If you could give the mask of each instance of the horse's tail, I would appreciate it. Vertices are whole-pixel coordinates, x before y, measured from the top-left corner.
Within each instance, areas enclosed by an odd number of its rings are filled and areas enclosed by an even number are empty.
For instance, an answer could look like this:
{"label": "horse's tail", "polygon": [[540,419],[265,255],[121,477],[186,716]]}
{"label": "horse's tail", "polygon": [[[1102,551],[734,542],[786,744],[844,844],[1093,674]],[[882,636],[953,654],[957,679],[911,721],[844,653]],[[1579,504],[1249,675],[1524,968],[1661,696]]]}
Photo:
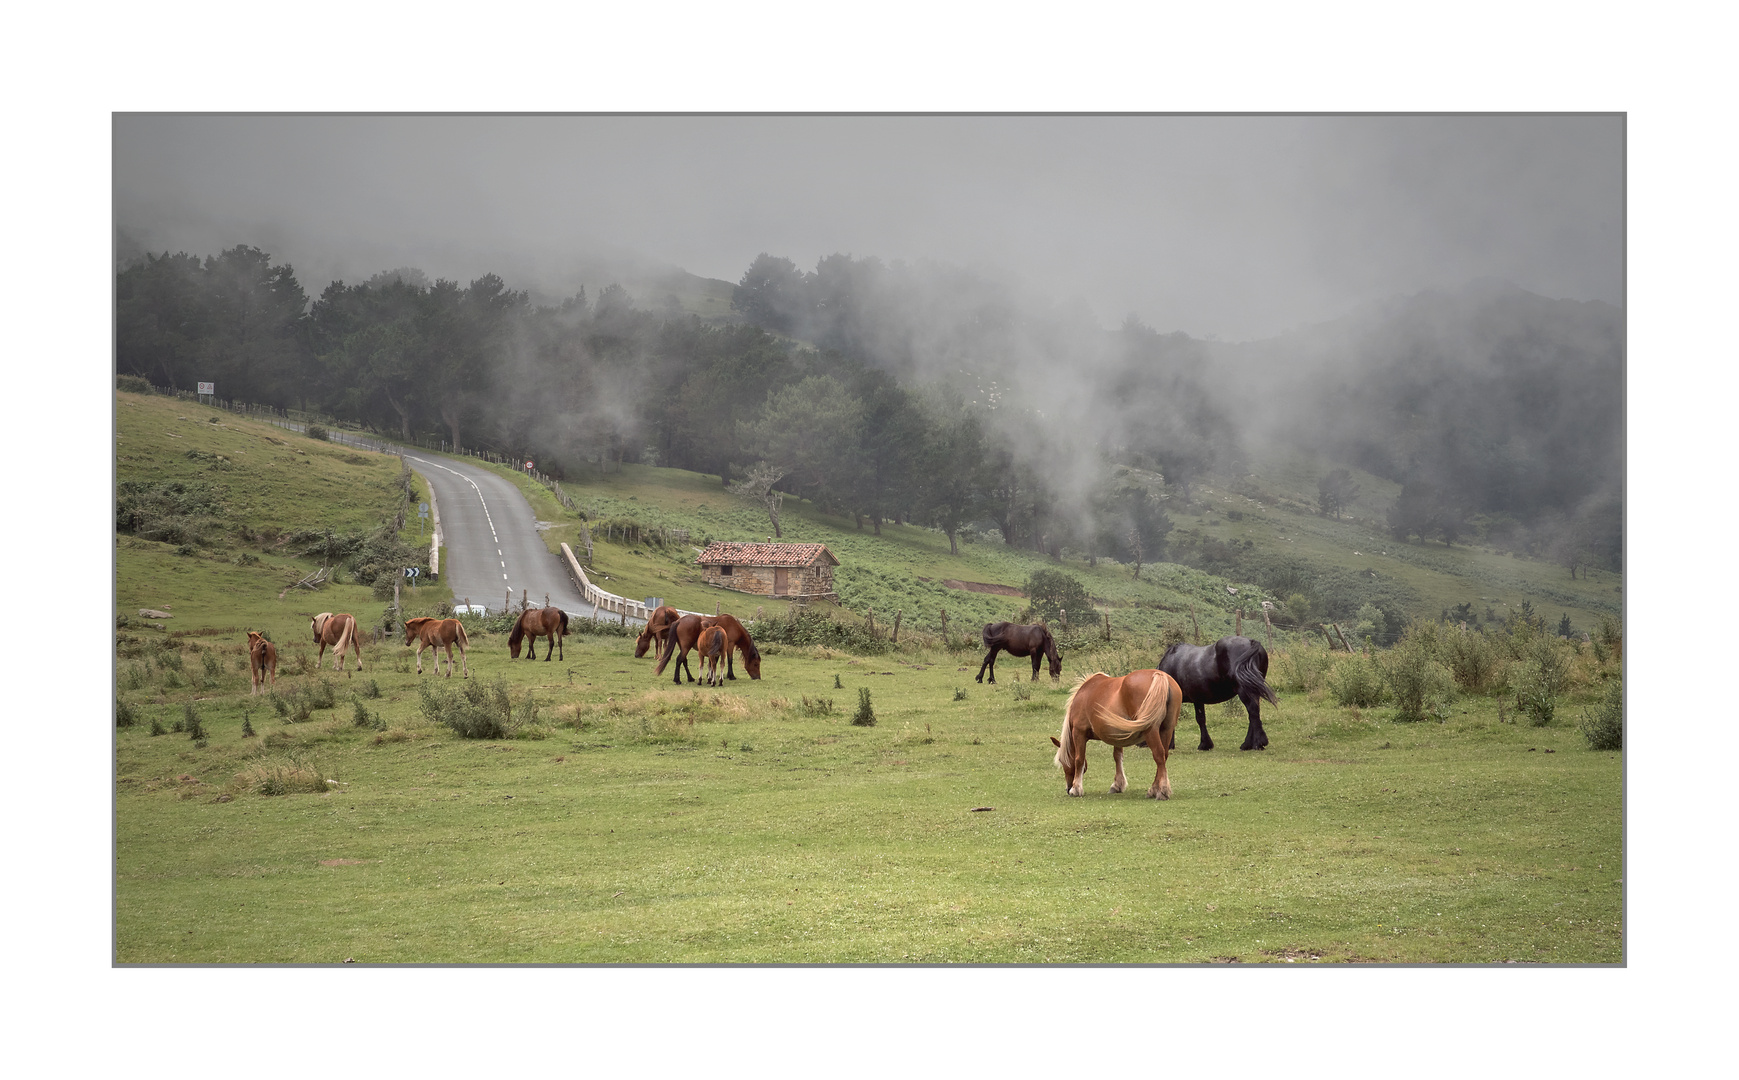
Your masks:
{"label": "horse's tail", "polygon": [[1232,673],[1241,692],[1253,692],[1259,697],[1277,705],[1277,697],[1264,680],[1269,660],[1264,646],[1258,641],[1251,640],[1252,649],[1233,665]]}
{"label": "horse's tail", "polygon": [[[1154,668],[1147,692],[1131,717],[1121,717],[1109,702],[1100,702],[1096,718],[1100,724],[1124,745],[1134,741],[1150,729],[1164,721],[1169,703],[1168,688],[1172,681],[1168,676]],[[1104,740],[1117,745],[1111,738]]]}
{"label": "horse's tail", "polygon": [[569,631],[569,617],[565,609],[557,608],[560,619],[560,633],[566,635]]}
{"label": "horse's tail", "polygon": [[655,676],[660,675],[668,663],[674,653],[677,642],[677,635],[675,626],[673,623],[668,629],[666,638],[660,651],[654,671]]}
{"label": "horse's tail", "polygon": [[1066,699],[1062,727],[1058,740],[1058,749],[1053,762],[1059,768],[1067,770],[1069,761],[1072,757],[1071,744],[1071,735],[1072,727],[1071,718],[1075,698],[1089,681],[1100,678],[1110,678],[1104,672],[1097,672],[1082,676],[1075,684]]}
{"label": "horse's tail", "polygon": [[991,628],[997,624],[991,623],[986,623],[981,633],[981,642],[985,648],[991,647],[992,643],[991,639],[992,635]]}
{"label": "horse's tail", "polygon": [[456,632],[455,637],[458,644],[463,648],[468,646],[468,635],[462,622],[454,620]]}
{"label": "horse's tail", "polygon": [[337,652],[341,656],[350,644],[355,632],[355,621],[353,617],[345,615],[340,625],[339,639],[336,645]]}

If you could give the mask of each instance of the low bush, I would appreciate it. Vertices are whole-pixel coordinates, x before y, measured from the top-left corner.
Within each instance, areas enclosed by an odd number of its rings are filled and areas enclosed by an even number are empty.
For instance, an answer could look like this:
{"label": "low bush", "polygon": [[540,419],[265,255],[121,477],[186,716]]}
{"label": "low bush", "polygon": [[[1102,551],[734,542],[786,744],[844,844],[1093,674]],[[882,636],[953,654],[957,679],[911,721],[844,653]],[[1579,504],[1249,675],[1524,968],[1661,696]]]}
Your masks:
{"label": "low bush", "polygon": [[167,732],[162,723],[160,717],[153,715],[149,731],[150,736],[160,736],[166,734]]}
{"label": "low bush", "polygon": [[141,394],[149,394],[154,392],[154,387],[147,379],[134,375],[118,374],[116,380],[116,389],[122,391]]}
{"label": "low bush", "polygon": [[115,720],[117,728],[129,728],[135,726],[137,720],[136,711],[127,703],[118,697],[115,700]]}
{"label": "low bush", "polygon": [[1502,650],[1485,632],[1477,630],[1450,630],[1443,635],[1440,646],[1441,661],[1448,667],[1457,686],[1465,692],[1477,694],[1489,691],[1498,684],[1503,660]]}
{"label": "low bush", "polygon": [[1325,686],[1332,661],[1328,651],[1313,648],[1304,643],[1274,652],[1270,669],[1270,683],[1273,688],[1311,693]]}
{"label": "low bush", "polygon": [[968,696],[967,688],[962,687],[958,687],[954,689],[953,701],[960,701],[967,700]]}
{"label": "low bush", "polygon": [[871,694],[867,686],[859,689],[859,702],[858,707],[852,718],[851,723],[856,726],[874,726],[877,721],[871,702]]}
{"label": "low bush", "polygon": [[310,438],[322,441],[328,441],[330,433],[327,428],[322,425],[316,424],[309,424],[305,430],[305,434]]}
{"label": "low bush", "polygon": [[1343,659],[1333,667],[1326,679],[1328,689],[1338,704],[1344,707],[1366,708],[1381,704],[1384,696],[1384,679],[1375,664],[1366,656],[1354,655]]}
{"label": "low bush", "polygon": [[1592,750],[1622,750],[1623,730],[1623,703],[1622,682],[1614,681],[1609,687],[1603,700],[1593,713],[1583,710],[1579,727]]}
{"label": "low bush", "polygon": [[[420,705],[424,715],[434,722],[448,728],[461,737],[471,739],[511,739],[516,722],[505,679],[498,676],[495,681],[487,686],[479,679],[469,680],[456,690],[437,690],[428,682],[419,684]],[[534,703],[531,707],[531,715],[534,720],[536,708]]]}
{"label": "low bush", "polygon": [[1553,689],[1550,674],[1543,669],[1538,661],[1531,659],[1512,665],[1509,681],[1518,714],[1527,718],[1533,726],[1548,726],[1554,718],[1557,694]]}
{"label": "low bush", "polygon": [[799,713],[805,716],[816,717],[822,717],[832,715],[834,711],[834,701],[830,698],[817,697],[813,699],[805,695],[801,699],[798,709]]}
{"label": "low bush", "polygon": [[214,679],[220,676],[223,672],[221,660],[214,652],[208,650],[201,653],[201,660],[203,668],[207,676]]}
{"label": "low bush", "polygon": [[332,786],[319,766],[292,753],[287,759],[256,763],[235,776],[237,783],[246,789],[262,795],[273,796],[301,793],[326,793]]}
{"label": "low bush", "polygon": [[808,610],[787,619],[768,618],[756,619],[745,627],[757,643],[770,642],[800,646],[825,646],[863,655],[879,655],[887,652],[891,646],[888,641],[870,634],[860,625],[838,622],[822,612]]}
{"label": "low bush", "polygon": [[335,707],[336,699],[334,687],[329,680],[323,677],[307,690],[307,701],[311,709],[330,709]]}
{"label": "low bush", "polygon": [[1448,705],[1454,700],[1454,680],[1448,669],[1434,659],[1437,637],[1434,624],[1415,623],[1392,648],[1377,658],[1375,662],[1384,684],[1397,709],[1397,720],[1416,721],[1432,718],[1442,721],[1448,718]]}
{"label": "low bush", "polygon": [[192,702],[184,703],[184,714],[180,730],[184,730],[192,740],[202,740],[207,738],[207,733],[203,726],[201,715]]}

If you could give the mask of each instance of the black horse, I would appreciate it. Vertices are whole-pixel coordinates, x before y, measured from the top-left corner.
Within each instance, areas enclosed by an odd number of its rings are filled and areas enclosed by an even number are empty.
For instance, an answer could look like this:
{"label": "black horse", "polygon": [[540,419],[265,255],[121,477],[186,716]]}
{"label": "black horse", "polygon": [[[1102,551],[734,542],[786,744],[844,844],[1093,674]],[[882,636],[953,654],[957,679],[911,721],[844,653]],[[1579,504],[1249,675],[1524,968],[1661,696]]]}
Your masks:
{"label": "black horse", "polygon": [[1041,655],[1048,659],[1051,678],[1055,680],[1061,676],[1061,651],[1045,625],[1025,625],[1006,622],[985,624],[981,640],[988,650],[975,681],[983,682],[986,669],[990,672],[990,683],[995,684],[994,661],[999,651],[1007,651],[1011,657],[1032,657],[1033,682],[1038,679]]}
{"label": "black horse", "polygon": [[[1267,651],[1260,642],[1239,636],[1221,638],[1212,646],[1177,644],[1169,646],[1158,664],[1158,669],[1172,676],[1182,689],[1182,701],[1194,703],[1197,722],[1201,733],[1200,750],[1211,750],[1214,745],[1208,733],[1205,706],[1237,697],[1246,708],[1249,719],[1247,735],[1240,750],[1264,749],[1268,742],[1260,717],[1261,699],[1277,705],[1277,699],[1265,681],[1268,665]],[[1175,732],[1170,749],[1175,749]]]}

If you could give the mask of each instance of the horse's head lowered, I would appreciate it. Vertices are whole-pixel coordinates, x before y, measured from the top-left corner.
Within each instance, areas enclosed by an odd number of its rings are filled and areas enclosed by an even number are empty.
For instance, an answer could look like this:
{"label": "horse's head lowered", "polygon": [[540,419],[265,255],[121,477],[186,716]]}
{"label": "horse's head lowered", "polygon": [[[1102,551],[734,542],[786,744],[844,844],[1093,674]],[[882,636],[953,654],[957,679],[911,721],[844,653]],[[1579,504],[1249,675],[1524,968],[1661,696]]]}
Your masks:
{"label": "horse's head lowered", "polygon": [[326,612],[314,616],[311,621],[311,628],[313,639],[317,644],[321,641],[326,623],[332,617],[332,613]]}
{"label": "horse's head lowered", "polygon": [[1046,657],[1048,662],[1050,677],[1054,680],[1060,679],[1061,671],[1062,650],[1054,636],[1047,631],[1046,636]]}

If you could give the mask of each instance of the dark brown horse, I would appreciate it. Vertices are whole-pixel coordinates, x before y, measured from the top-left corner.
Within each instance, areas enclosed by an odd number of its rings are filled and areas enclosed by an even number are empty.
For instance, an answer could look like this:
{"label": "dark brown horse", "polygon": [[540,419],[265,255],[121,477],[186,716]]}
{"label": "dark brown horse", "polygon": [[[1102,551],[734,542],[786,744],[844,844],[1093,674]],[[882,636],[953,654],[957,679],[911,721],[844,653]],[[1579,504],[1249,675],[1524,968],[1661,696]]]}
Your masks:
{"label": "dark brown horse", "polygon": [[649,617],[645,626],[636,641],[635,657],[640,658],[645,656],[649,649],[656,645],[655,655],[661,651],[668,636],[671,625],[681,617],[677,609],[667,606],[659,606]]}
{"label": "dark brown horse", "polygon": [[1265,749],[1268,741],[1261,719],[1260,704],[1263,699],[1276,705],[1278,700],[1265,681],[1269,657],[1260,641],[1238,636],[1221,638],[1212,647],[1173,643],[1163,654],[1158,667],[1174,678],[1182,689],[1184,701],[1194,703],[1201,737],[1198,749],[1211,750],[1214,744],[1208,734],[1205,707],[1237,697],[1245,706],[1249,720],[1246,737],[1240,750]]}
{"label": "dark brown horse", "polygon": [[258,695],[263,684],[269,688],[275,685],[275,671],[277,664],[277,652],[274,645],[258,632],[248,631],[249,661],[253,695]]}
{"label": "dark brown horse", "polygon": [[1051,739],[1057,749],[1053,762],[1064,771],[1067,795],[1080,796],[1083,792],[1087,742],[1096,739],[1113,746],[1115,773],[1111,794],[1121,793],[1127,785],[1121,757],[1126,746],[1146,744],[1158,766],[1155,779],[1146,796],[1150,798],[1169,799],[1172,791],[1166,769],[1169,746],[1180,713],[1182,694],[1176,682],[1162,670],[1142,669],[1117,678],[1098,672],[1084,677],[1069,694],[1060,736]]}
{"label": "dark brown horse", "polygon": [[717,670],[720,659],[727,654],[727,634],[722,627],[716,625],[702,629],[697,641],[697,652],[702,665],[707,670],[702,683],[711,686],[722,686],[724,680]]}
{"label": "dark brown horse", "polygon": [[417,673],[422,674],[421,655],[425,648],[432,649],[437,676],[441,674],[440,651],[444,646],[447,653],[447,667],[446,676],[450,677],[453,660],[453,646],[458,645],[465,678],[468,678],[468,663],[466,659],[467,635],[463,625],[456,619],[438,619],[430,617],[417,617],[405,620],[405,645],[415,643],[417,647]]}
{"label": "dark brown horse", "polygon": [[311,621],[311,628],[314,642],[319,646],[316,663],[317,667],[323,658],[324,650],[329,645],[335,647],[335,670],[343,670],[344,656],[347,648],[353,648],[356,654],[357,670],[362,670],[362,662],[355,618],[351,614],[326,612],[315,615]]}
{"label": "dark brown horse", "polygon": [[985,624],[981,640],[988,650],[975,681],[983,682],[986,669],[990,672],[990,683],[995,684],[994,661],[999,651],[1005,651],[1014,657],[1032,657],[1032,680],[1036,681],[1039,675],[1041,656],[1048,659],[1050,675],[1054,682],[1060,677],[1061,669],[1060,649],[1045,625],[1025,625],[1006,622]]}
{"label": "dark brown horse", "polygon": [[549,637],[544,659],[547,663],[551,658],[550,653],[562,649],[561,658],[565,660],[565,650],[562,646],[562,640],[570,627],[567,613],[557,606],[551,605],[543,608],[531,608],[522,613],[511,631],[508,642],[512,659],[518,659],[522,642],[529,636],[531,640],[527,643],[528,659],[535,660],[535,642],[538,637]]}
{"label": "dark brown horse", "polygon": [[680,648],[680,654],[673,672],[673,682],[681,685],[685,671],[690,682],[696,681],[688,665],[687,655],[690,649],[695,647],[709,617],[691,614],[682,616],[670,625],[665,642],[654,670],[655,676],[661,675],[666,666]]}

